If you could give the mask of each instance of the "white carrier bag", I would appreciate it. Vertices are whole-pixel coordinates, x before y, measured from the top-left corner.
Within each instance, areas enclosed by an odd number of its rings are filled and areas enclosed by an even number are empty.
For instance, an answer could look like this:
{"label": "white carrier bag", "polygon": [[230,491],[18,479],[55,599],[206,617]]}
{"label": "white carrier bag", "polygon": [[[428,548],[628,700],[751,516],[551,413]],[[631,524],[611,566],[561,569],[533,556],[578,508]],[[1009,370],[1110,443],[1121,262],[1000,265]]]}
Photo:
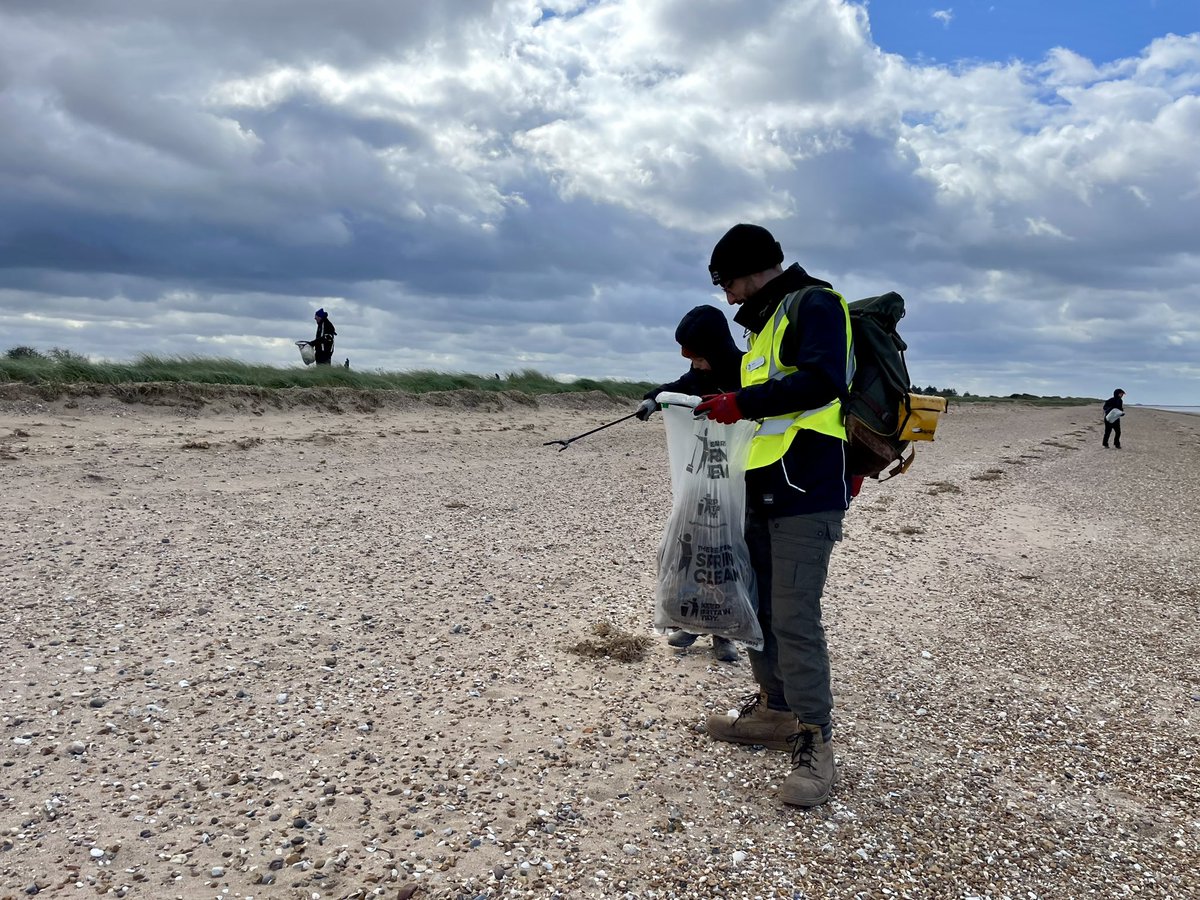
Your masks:
{"label": "white carrier bag", "polygon": [[728,426],[693,416],[693,407],[701,401],[699,397],[663,392],[655,398],[663,408],[672,478],[672,509],[658,553],[658,571],[654,628],[662,630],[677,628],[693,633],[707,633],[741,641],[754,649],[762,649],[764,639],[757,618],[757,587],[745,539],[745,465],[756,424],[747,420]]}
{"label": "white carrier bag", "polygon": [[296,341],[302,360],[305,366],[311,365],[315,363],[315,349],[309,341]]}

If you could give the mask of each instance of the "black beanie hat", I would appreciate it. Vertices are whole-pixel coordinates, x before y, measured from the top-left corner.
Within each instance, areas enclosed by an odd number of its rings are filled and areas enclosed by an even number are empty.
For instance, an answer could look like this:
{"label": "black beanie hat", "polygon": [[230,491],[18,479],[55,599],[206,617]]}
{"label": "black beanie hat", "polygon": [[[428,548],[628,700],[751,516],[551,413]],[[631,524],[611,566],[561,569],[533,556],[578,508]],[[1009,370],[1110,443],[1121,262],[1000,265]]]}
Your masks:
{"label": "black beanie hat", "polygon": [[727,319],[720,309],[711,305],[703,305],[695,307],[683,316],[675,330],[675,339],[688,358],[702,357],[712,361],[732,355],[740,356],[741,352],[732,337]]}
{"label": "black beanie hat", "polygon": [[784,256],[780,245],[768,230],[760,226],[749,224],[739,224],[732,227],[717,243],[712,253],[709,269],[713,284],[720,286],[740,277],[764,271],[782,263]]}

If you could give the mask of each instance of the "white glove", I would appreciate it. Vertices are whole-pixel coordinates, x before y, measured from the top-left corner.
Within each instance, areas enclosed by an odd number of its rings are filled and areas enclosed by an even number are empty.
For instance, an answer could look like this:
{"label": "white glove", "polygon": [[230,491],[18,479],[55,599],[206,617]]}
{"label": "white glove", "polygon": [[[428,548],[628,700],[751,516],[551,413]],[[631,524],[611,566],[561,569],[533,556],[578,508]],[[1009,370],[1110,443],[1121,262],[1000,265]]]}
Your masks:
{"label": "white glove", "polygon": [[636,412],[637,418],[641,421],[647,421],[654,412],[658,409],[658,405],[655,400],[649,399],[645,399],[639,406]]}

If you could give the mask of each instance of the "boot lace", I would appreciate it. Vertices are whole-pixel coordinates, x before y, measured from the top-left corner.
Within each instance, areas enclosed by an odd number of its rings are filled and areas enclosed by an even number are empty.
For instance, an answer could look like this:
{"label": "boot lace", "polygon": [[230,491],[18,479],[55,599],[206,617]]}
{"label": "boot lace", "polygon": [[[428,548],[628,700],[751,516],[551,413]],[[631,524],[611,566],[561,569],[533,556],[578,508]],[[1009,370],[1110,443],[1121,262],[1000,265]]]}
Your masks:
{"label": "boot lace", "polygon": [[741,705],[739,710],[738,719],[739,720],[752,714],[761,701],[762,697],[761,692],[745,697],[738,701]]}
{"label": "boot lace", "polygon": [[814,756],[817,748],[816,743],[816,732],[809,730],[802,730],[788,737],[788,742],[791,746],[792,769],[805,767],[816,772]]}

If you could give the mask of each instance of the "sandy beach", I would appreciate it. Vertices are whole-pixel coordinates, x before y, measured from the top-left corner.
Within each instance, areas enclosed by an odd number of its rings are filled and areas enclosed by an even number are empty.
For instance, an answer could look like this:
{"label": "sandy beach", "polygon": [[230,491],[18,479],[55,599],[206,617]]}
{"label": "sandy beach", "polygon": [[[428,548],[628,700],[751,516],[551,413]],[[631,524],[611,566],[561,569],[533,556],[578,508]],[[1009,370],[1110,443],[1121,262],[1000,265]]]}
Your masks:
{"label": "sandy beach", "polygon": [[[1200,417],[1135,408],[1124,419],[1124,450],[1102,450],[1100,409],[954,405],[908,475],[866,487],[849,513],[824,600],[836,699],[834,739],[842,777],[831,802],[810,812],[781,805],[773,795],[790,768],[787,754],[711,742],[702,723],[754,690],[748,663],[714,661],[706,638],[679,652],[650,630],[658,546],[671,502],[662,418],[622,423],[558,451],[542,442],[573,436],[633,410],[597,395],[530,398],[465,394],[368,398],[352,393],[213,390],[199,396],[150,391],[133,404],[106,393],[46,401],[25,387],[0,390],[0,471],[4,472],[0,701],[0,898],[109,896],[147,898],[958,898],[1194,898],[1200,896],[1200,496]],[[576,651],[597,625],[651,638],[645,657],[628,663]]]}

